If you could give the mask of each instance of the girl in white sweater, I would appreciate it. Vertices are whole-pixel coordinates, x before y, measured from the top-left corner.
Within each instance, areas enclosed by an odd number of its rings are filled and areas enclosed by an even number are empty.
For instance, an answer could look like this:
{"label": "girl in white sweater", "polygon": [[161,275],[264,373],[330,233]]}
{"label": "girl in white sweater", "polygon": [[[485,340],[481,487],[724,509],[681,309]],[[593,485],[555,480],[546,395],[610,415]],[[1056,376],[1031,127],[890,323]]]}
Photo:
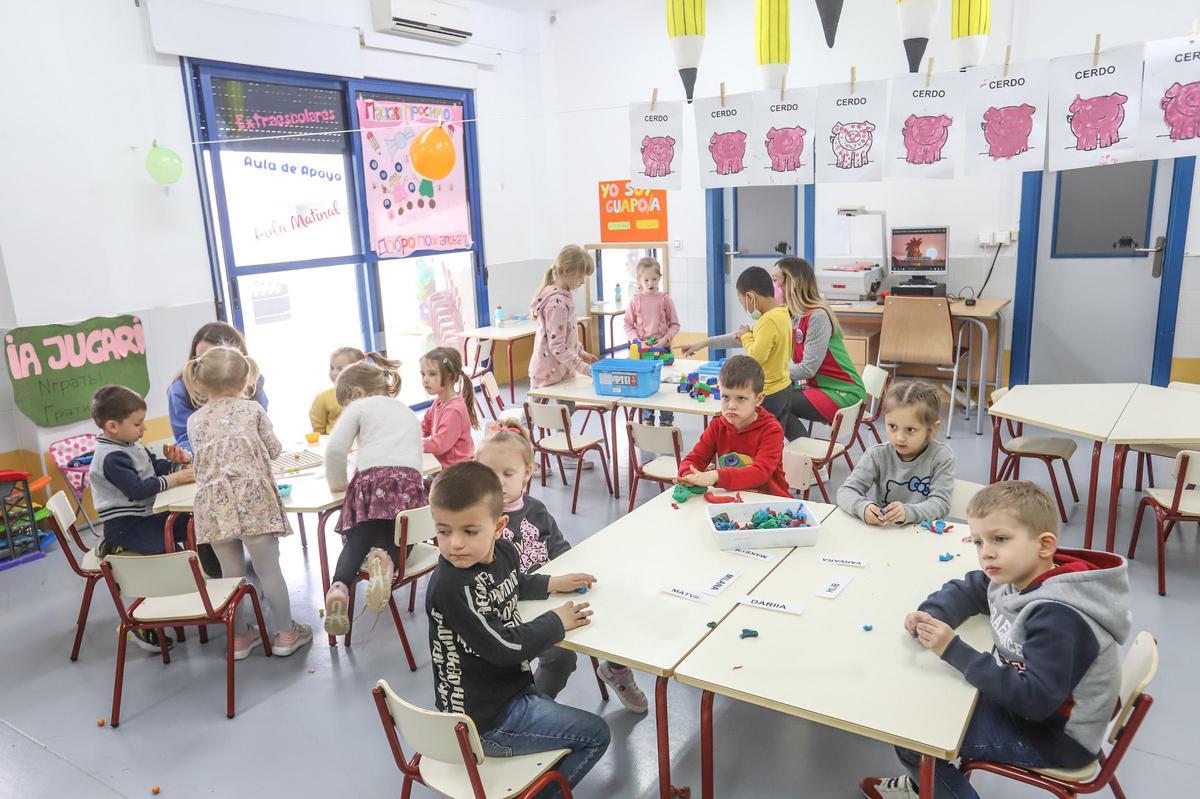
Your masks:
{"label": "girl in white sweater", "polygon": [[[344,543],[325,602],[324,628],[329,635],[345,635],[349,629],[350,614],[348,588],[365,558],[369,577],[366,600],[367,607],[381,613],[390,598],[393,570],[398,564],[399,551],[394,542],[395,519],[399,512],[429,504],[421,473],[423,450],[420,423],[407,405],[395,398],[401,389],[397,365],[372,352],[363,360],[344,368],[336,382],[336,399],[343,409],[329,438],[325,454],[327,480],[332,491],[345,490],[345,499],[336,530],[344,535]],[[356,472],[347,485],[347,454],[357,438]]]}

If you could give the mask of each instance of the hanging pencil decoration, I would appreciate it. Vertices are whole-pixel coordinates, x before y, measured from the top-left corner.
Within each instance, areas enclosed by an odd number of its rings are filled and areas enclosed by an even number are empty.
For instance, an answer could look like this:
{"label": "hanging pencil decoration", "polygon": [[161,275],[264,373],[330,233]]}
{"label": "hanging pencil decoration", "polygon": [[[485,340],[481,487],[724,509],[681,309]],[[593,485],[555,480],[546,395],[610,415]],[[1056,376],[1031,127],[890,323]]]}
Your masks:
{"label": "hanging pencil decoration", "polygon": [[991,0],[952,0],[951,38],[955,45],[959,55],[960,67],[975,67],[982,63],[990,31],[990,10]]}
{"label": "hanging pencil decoration", "polygon": [[755,31],[756,60],[761,72],[765,89],[778,89],[783,85],[790,62],[789,0],[756,0]]}
{"label": "hanging pencil decoration", "polygon": [[941,0],[899,0],[897,5],[903,43],[910,73],[917,73],[933,31],[933,28],[941,6]]}
{"label": "hanging pencil decoration", "polygon": [[841,14],[844,0],[815,0],[816,7],[820,18],[827,46],[833,48]]}
{"label": "hanging pencil decoration", "polygon": [[692,103],[699,62],[704,42],[705,28],[705,0],[666,0],[667,22],[667,33],[673,49],[679,74],[685,90],[687,102]]}

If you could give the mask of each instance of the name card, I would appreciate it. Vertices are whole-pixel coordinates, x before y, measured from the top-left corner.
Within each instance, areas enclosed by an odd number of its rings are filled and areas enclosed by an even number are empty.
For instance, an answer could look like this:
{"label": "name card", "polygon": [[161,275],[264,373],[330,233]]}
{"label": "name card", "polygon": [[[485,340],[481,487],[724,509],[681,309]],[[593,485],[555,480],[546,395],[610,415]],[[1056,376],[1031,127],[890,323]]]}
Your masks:
{"label": "name card", "polygon": [[847,574],[838,574],[831,578],[831,580],[817,592],[817,596],[829,599],[836,598],[844,589],[848,583],[852,581],[852,576]]}
{"label": "name card", "polygon": [[802,606],[790,604],[782,602],[748,596],[742,596],[739,600],[739,604],[748,606],[787,613],[794,615],[800,615],[804,612]]}
{"label": "name card", "polygon": [[767,562],[775,559],[777,555],[773,553],[741,548],[737,548],[729,551],[733,554],[748,558],[754,559],[761,562]]}
{"label": "name card", "polygon": [[824,564],[838,566],[846,566],[858,568],[865,568],[867,564],[865,560],[854,558],[834,556],[821,556],[820,561]]}
{"label": "name card", "polygon": [[705,594],[696,593],[690,590],[674,587],[664,587],[662,591],[670,595],[686,600],[703,604],[708,604],[713,601],[713,597]]}
{"label": "name card", "polygon": [[740,576],[740,572],[736,571],[730,571],[723,574],[704,588],[704,593],[713,596],[717,596],[727,588]]}

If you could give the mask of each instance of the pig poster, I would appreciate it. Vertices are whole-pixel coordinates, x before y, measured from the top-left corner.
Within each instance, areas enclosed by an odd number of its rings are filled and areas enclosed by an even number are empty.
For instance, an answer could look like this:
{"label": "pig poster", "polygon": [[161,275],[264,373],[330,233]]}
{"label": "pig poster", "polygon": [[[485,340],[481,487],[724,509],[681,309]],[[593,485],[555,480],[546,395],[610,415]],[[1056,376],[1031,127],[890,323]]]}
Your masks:
{"label": "pig poster", "polygon": [[751,168],[750,137],[754,129],[754,107],[753,94],[726,95],[723,106],[720,97],[696,98],[694,102],[699,170],[703,188],[719,188],[751,185],[753,172]]}
{"label": "pig poster", "polygon": [[861,182],[882,180],[884,142],[887,136],[887,81],[856,82],[852,91],[849,83],[820,86],[817,91],[817,117],[816,132],[813,138],[816,181],[821,182]]}
{"label": "pig poster", "polygon": [[952,179],[955,175],[955,166],[961,155],[964,123],[960,76],[956,73],[933,75],[932,81],[923,74],[894,79],[891,83],[890,120],[889,133],[886,139],[884,172],[887,177]]}
{"label": "pig poster", "polygon": [[1100,51],[1098,63],[1092,54],[1063,57],[1049,61],[1048,168],[1052,171],[1126,162],[1136,158],[1141,105],[1142,70],[1144,45]]}
{"label": "pig poster", "polygon": [[1139,158],[1146,160],[1200,155],[1200,39],[1192,43],[1187,37],[1146,43],[1145,66],[1142,90],[1141,117],[1137,148]]}
{"label": "pig poster", "polygon": [[962,78],[966,107],[964,132],[965,136],[964,169],[966,174],[1020,173],[1026,171],[1041,171],[1045,168],[1048,87],[1046,62],[1031,64],[1010,65],[1006,75],[1003,66],[987,66],[968,71]]}
{"label": "pig poster", "polygon": [[652,107],[650,103],[632,103],[629,108],[630,148],[631,155],[630,184],[637,188],[680,189],[682,184],[680,172],[682,164],[683,102],[657,102]]}
{"label": "pig poster", "polygon": [[809,184],[814,182],[814,145],[816,134],[816,90],[812,88],[786,90],[783,95],[776,89],[754,93],[754,120],[749,139],[751,180],[754,185],[786,185]]}

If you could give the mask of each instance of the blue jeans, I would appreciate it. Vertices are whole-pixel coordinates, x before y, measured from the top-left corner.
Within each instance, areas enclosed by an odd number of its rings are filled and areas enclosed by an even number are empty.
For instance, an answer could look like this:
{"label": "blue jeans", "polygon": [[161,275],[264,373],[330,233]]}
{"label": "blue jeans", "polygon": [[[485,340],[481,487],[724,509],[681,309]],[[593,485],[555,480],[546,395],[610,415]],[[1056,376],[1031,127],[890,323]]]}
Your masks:
{"label": "blue jeans", "polygon": [[[962,760],[982,759],[1034,768],[1066,765],[1052,763],[1043,755],[1011,712],[981,695],[966,731],[960,753]],[[945,761],[936,760],[934,773],[935,799],[979,799],[979,795],[958,768]],[[896,747],[897,754],[909,773],[914,786],[919,785],[920,753]]]}
{"label": "blue jeans", "polygon": [[[511,701],[495,727],[480,734],[485,755],[491,757],[507,757],[567,748],[572,751],[556,765],[572,787],[576,786],[605,753],[610,741],[610,733],[606,722],[596,714],[556,703],[531,687]],[[561,791],[552,785],[541,793],[537,799],[550,799],[561,796]]]}

